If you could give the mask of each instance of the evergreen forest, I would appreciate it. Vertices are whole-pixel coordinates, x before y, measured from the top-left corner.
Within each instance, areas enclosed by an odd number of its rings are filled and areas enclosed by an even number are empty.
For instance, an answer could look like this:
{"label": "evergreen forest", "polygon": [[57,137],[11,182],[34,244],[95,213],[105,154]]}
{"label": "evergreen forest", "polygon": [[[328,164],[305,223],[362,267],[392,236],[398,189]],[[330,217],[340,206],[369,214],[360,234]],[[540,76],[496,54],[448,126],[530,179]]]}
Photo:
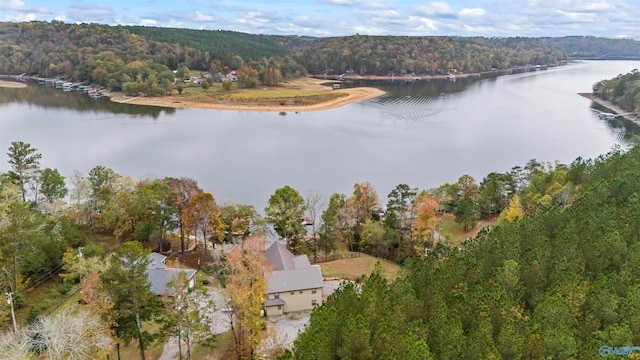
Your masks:
{"label": "evergreen forest", "polygon": [[[561,203],[535,205],[522,215],[499,221],[496,227],[468,240],[459,247],[436,246],[435,250],[406,261],[401,276],[390,284],[376,269],[361,285],[346,283],[312,314],[310,323],[296,341],[293,353],[297,359],[362,359],[385,358],[438,359],[591,359],[600,357],[599,350],[610,355],[613,349],[640,343],[640,220],[639,171],[640,149],[636,147],[626,153],[614,151],[593,161],[577,160],[562,170],[578,192]],[[550,185],[558,174],[546,180]]]}

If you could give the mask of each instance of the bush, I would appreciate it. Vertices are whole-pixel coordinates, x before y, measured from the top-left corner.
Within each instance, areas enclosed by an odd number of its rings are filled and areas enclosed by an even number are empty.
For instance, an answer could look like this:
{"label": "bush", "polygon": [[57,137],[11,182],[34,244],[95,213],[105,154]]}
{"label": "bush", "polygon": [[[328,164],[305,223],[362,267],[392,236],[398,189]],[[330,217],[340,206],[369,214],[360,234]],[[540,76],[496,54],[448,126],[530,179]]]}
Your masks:
{"label": "bush", "polygon": [[64,282],[57,286],[57,292],[61,295],[65,295],[71,290],[72,286],[72,284],[68,282]]}
{"label": "bush", "polygon": [[108,250],[108,244],[104,243],[88,243],[83,249],[83,256],[90,257],[95,257],[104,258]]}

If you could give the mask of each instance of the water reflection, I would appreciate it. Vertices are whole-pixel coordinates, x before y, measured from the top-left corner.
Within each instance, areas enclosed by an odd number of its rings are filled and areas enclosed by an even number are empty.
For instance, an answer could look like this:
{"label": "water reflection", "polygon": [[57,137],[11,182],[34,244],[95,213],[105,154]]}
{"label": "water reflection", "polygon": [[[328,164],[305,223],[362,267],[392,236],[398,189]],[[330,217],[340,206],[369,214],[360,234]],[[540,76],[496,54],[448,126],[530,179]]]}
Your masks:
{"label": "water reflection", "polygon": [[[617,140],[621,141],[628,140],[636,136],[640,135],[640,126],[634,122],[623,117],[624,116],[619,116],[612,119],[600,119],[604,122],[606,122],[609,127],[613,132]],[[598,113],[605,112],[610,112],[611,110],[595,102],[592,102],[590,107]]]}
{"label": "water reflection", "polygon": [[148,116],[157,119],[163,113],[168,115],[174,114],[176,110],[172,108],[168,108],[115,103],[106,98],[93,100],[85,94],[76,91],[64,92],[60,89],[56,89],[52,87],[28,83],[26,88],[4,88],[0,87],[0,106],[11,103],[32,105],[47,109],[68,109],[85,112],[120,114],[144,116]]}

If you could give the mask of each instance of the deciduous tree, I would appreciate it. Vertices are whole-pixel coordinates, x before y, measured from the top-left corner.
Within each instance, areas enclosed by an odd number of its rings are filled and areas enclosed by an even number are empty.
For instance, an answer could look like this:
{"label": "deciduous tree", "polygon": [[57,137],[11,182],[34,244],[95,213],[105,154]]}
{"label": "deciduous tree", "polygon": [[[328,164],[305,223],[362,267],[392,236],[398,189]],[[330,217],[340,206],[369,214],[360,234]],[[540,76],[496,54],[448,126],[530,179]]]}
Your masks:
{"label": "deciduous tree", "polygon": [[196,235],[201,235],[203,239],[204,250],[207,251],[207,241],[213,239],[213,244],[215,247],[215,242],[224,239],[225,224],[222,221],[219,208],[213,196],[210,192],[195,194],[191,201],[186,219],[187,229]]}
{"label": "deciduous tree", "polygon": [[425,250],[433,245],[435,238],[435,234],[438,221],[436,214],[436,210],[438,206],[437,201],[429,197],[429,196],[426,192],[419,195],[415,201],[413,207],[416,220],[412,229],[412,239],[414,240],[417,253],[423,254]]}
{"label": "deciduous tree", "polygon": [[87,179],[90,185],[91,190],[89,199],[92,209],[100,214],[104,207],[116,193],[119,175],[111,169],[105,167],[101,165],[97,165],[89,171]]}
{"label": "deciduous tree", "polygon": [[366,181],[365,182],[354,184],[354,191],[352,196],[347,199],[346,205],[349,210],[350,215],[353,221],[357,224],[363,224],[367,219],[379,221],[380,210],[381,211],[379,198],[372,184]]}
{"label": "deciduous tree", "polygon": [[180,178],[178,179],[173,178],[168,179],[170,192],[174,199],[177,208],[177,212],[175,218],[175,222],[180,232],[181,249],[181,253],[184,253],[185,245],[185,229],[192,198],[202,192],[198,185],[196,180],[188,178]]}
{"label": "deciduous tree", "polygon": [[240,246],[234,247],[228,256],[226,261],[227,279],[227,288],[232,307],[230,314],[233,352],[236,359],[245,359],[254,358],[259,345],[262,339],[264,321],[261,316],[261,312],[267,289],[266,277],[270,273],[266,265],[265,250],[265,238],[260,236],[254,236],[243,241]]}
{"label": "deciduous tree", "polygon": [[68,190],[65,184],[65,178],[59,174],[58,170],[56,169],[45,168],[40,174],[40,192],[44,197],[46,202],[53,203],[56,201],[64,198],[67,194]]}
{"label": "deciduous tree", "polygon": [[30,325],[27,331],[29,335],[28,340],[31,349],[38,349],[40,354],[44,353],[50,359],[82,360],[92,358],[103,358],[112,347],[113,340],[97,314],[93,314],[84,310],[73,310],[68,308],[53,316],[47,316],[41,317],[34,323]]}
{"label": "deciduous tree", "polygon": [[194,290],[189,289],[189,281],[186,276],[186,272],[178,272],[167,285],[171,295],[167,300],[169,307],[169,311],[164,314],[163,321],[163,326],[165,331],[169,334],[176,337],[178,341],[179,360],[183,357],[183,344],[185,347],[187,360],[191,359],[192,350],[197,345],[204,345],[211,346],[214,340],[211,331],[211,326],[213,321],[212,314],[216,307],[206,293],[205,289],[197,285]]}
{"label": "deciduous tree", "polygon": [[286,184],[284,187],[277,189],[273,195],[269,198],[269,204],[265,209],[266,218],[268,222],[272,224],[276,232],[284,242],[289,250],[296,254],[302,253],[302,241],[307,231],[302,224],[302,222],[306,208],[305,201],[296,190]]}

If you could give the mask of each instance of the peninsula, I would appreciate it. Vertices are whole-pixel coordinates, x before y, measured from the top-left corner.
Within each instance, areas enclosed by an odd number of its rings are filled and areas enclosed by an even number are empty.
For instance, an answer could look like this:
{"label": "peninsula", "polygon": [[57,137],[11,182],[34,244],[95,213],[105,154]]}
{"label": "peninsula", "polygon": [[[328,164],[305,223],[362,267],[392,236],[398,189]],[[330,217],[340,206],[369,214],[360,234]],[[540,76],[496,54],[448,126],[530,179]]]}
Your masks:
{"label": "peninsula", "polygon": [[126,96],[120,92],[110,97],[113,102],[177,108],[190,108],[214,110],[252,111],[263,112],[299,112],[327,110],[337,108],[351,103],[373,98],[385,94],[383,90],[372,87],[364,87],[337,89],[326,85],[327,81],[307,77],[288,81],[277,87],[261,87],[250,89],[239,89],[228,92],[220,91],[202,91],[198,88],[187,88],[195,91],[186,91],[181,94],[176,94],[152,97],[144,96]]}

